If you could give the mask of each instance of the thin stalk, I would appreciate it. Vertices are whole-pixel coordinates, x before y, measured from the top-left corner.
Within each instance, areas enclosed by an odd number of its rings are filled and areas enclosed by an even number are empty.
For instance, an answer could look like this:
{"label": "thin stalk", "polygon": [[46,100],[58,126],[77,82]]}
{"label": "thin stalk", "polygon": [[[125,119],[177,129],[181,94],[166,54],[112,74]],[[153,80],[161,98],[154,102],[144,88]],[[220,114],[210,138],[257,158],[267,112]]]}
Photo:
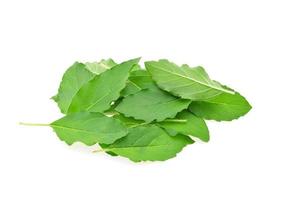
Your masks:
{"label": "thin stalk", "polygon": [[146,122],[144,123],[136,124],[132,126],[128,127],[130,128],[134,128],[142,125],[150,124]]}
{"label": "thin stalk", "polygon": [[181,123],[185,123],[188,121],[185,119],[166,119],[162,122],[172,122]]}
{"label": "thin stalk", "polygon": [[107,152],[103,149],[99,149],[92,151],[92,153],[96,153]]}
{"label": "thin stalk", "polygon": [[50,126],[50,124],[36,123],[31,123],[19,122],[19,125],[30,126]]}

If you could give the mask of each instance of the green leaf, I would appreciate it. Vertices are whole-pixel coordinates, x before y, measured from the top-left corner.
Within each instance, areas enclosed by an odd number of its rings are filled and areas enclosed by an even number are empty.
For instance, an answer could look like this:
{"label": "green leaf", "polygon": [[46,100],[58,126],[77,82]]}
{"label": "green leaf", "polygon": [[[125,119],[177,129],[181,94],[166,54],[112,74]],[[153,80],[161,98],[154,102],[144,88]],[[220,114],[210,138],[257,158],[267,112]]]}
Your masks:
{"label": "green leaf", "polygon": [[108,60],[103,59],[99,62],[95,62],[89,63],[91,62],[86,62],[85,65],[86,69],[87,69],[91,72],[97,75],[98,75],[109,69],[110,69],[115,66],[118,65],[111,59],[106,59]]}
{"label": "green leaf", "polygon": [[121,102],[122,98],[118,98],[117,100],[112,102],[110,108],[105,111],[104,112],[105,115],[108,116],[112,116],[119,113],[116,111],[115,110],[116,106]]}
{"label": "green leaf", "polygon": [[139,62],[139,58],[131,60],[122,63],[116,66],[109,70],[104,72],[90,81],[81,88],[73,99],[73,100],[69,108],[69,112],[71,113],[84,111],[97,112],[102,112],[110,108],[112,102],[120,97],[120,91],[125,87],[129,74],[129,72],[133,66]]}
{"label": "green leaf", "polygon": [[55,100],[53,101],[58,102],[59,98],[57,93],[56,95],[53,96],[49,99]]}
{"label": "green leaf", "polygon": [[122,92],[122,96],[126,96],[137,93],[138,92],[144,89],[158,89],[154,81],[153,81],[151,76],[147,71],[143,70],[139,70],[131,72],[130,76],[127,82],[127,84],[125,88]]}
{"label": "green leaf", "polygon": [[51,98],[56,101],[62,113],[66,114],[71,103],[73,98],[82,86],[92,79],[95,75],[86,69],[85,70],[85,65],[81,63],[75,62],[64,74],[58,90],[58,94]]}
{"label": "green leaf", "polygon": [[118,155],[126,157],[135,162],[144,161],[163,161],[175,157],[177,153],[181,151],[186,145],[194,143],[189,137],[184,135],[170,136],[162,129],[154,125],[148,126],[142,126],[130,129],[127,136],[118,140],[114,143],[110,145],[105,147],[105,151],[110,151]]}
{"label": "green leaf", "polygon": [[[179,113],[178,113],[176,117],[171,119],[166,119],[160,122],[154,122],[149,124],[154,124],[165,129],[167,133],[172,136],[176,136],[178,134],[182,134],[196,137],[202,140],[203,141],[208,142],[209,140],[209,133],[208,129],[204,120],[196,116],[190,112],[186,110],[183,111]],[[117,114],[112,117],[119,120],[126,126],[126,127],[131,128],[148,124],[148,123],[142,120],[137,120],[131,117],[127,117],[122,114]]]}
{"label": "green leaf", "polygon": [[57,134],[60,139],[70,145],[76,142],[81,142],[87,145],[93,145],[97,143],[111,144],[116,140],[123,137],[127,135],[127,130],[125,126],[118,120],[111,118],[107,117],[100,113],[91,113],[84,112],[78,113],[70,114],[50,124],[50,125],[54,130]]}
{"label": "green leaf", "polygon": [[158,61],[153,61],[145,62],[145,66],[148,71],[152,76],[153,80],[156,82],[159,87],[177,96],[179,96],[185,99],[198,100],[205,100],[216,96],[222,93],[226,93],[233,94],[233,91],[223,88],[220,84],[216,82],[211,80],[208,75],[202,67],[191,68],[186,65],[180,67],[175,64],[170,62],[167,60],[160,60]]}
{"label": "green leaf", "polygon": [[168,119],[164,121],[158,123],[161,127],[165,128],[169,134],[174,135],[176,135],[176,133],[179,133],[196,137],[202,140],[203,141],[208,142],[209,140],[209,132],[205,122],[203,119],[196,116],[190,112],[186,110],[185,110],[181,112],[173,119]]}
{"label": "green leaf", "polygon": [[211,99],[204,101],[200,101],[192,102],[190,106],[189,107],[190,111],[194,113],[196,116],[211,120],[224,121],[230,121],[234,119],[236,119],[244,115],[249,112],[252,107],[251,106],[245,98],[238,93],[236,93],[233,95],[225,93],[223,93]]}
{"label": "green leaf", "polygon": [[145,89],[135,94],[125,97],[119,105],[114,109],[128,117],[132,117],[136,119],[143,120],[147,122],[150,122],[154,120],[161,121],[167,118],[172,118],[179,112],[187,108],[191,101],[189,100],[181,99],[171,95],[168,93],[159,89],[149,90],[151,89]]}
{"label": "green leaf", "polygon": [[120,120],[122,124],[123,123],[127,128],[130,128],[145,124],[148,124],[145,121],[141,120],[137,120],[131,117],[127,117],[122,114],[119,113],[119,114],[114,115],[113,118]]}
{"label": "green leaf", "polygon": [[[110,151],[106,151],[104,152],[112,156],[118,156],[118,155]],[[106,144],[99,144],[99,145],[102,149],[107,148],[108,145]]]}
{"label": "green leaf", "polygon": [[132,71],[136,71],[141,70],[141,66],[139,64],[135,64],[131,70]]}
{"label": "green leaf", "polygon": [[[146,124],[145,122],[141,120],[137,120],[133,118],[129,117],[125,117],[125,116],[119,113],[116,114],[112,116],[112,117],[118,120],[128,128],[137,127],[135,126],[140,126],[142,124]],[[104,151],[108,154],[112,156],[118,156],[118,155],[114,153],[109,151]],[[107,148],[108,145],[104,144],[100,144],[101,147],[103,148]]]}

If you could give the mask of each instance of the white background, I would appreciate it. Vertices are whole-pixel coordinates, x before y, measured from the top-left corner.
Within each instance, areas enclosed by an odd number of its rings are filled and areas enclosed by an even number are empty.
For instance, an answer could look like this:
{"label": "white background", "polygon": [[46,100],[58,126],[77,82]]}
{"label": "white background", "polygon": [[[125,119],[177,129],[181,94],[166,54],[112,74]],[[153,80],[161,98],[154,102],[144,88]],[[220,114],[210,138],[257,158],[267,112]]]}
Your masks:
{"label": "white background", "polygon": [[[296,35],[296,7],[292,1],[281,0],[215,1],[138,1],[124,0],[118,1],[82,1],[0,0],[0,85],[1,89],[0,188],[0,199],[6,200],[17,199],[145,199],[225,199],[229,200],[240,199],[296,199],[296,163],[295,99]],[[198,142],[188,147],[174,159],[163,162],[135,164],[123,158],[111,157],[102,153],[90,153],[95,147],[86,147],[77,144],[69,147],[58,139],[49,127],[25,127],[17,125],[18,121],[35,122],[50,122],[62,116],[54,102],[48,99],[56,93],[63,72],[75,61],[94,61],[104,58],[112,57],[118,62],[140,56],[143,60],[166,58],[179,64],[186,63],[192,66],[203,65],[213,78],[239,91],[248,98],[254,109],[246,116],[231,122],[209,122],[211,141],[205,144]]]}

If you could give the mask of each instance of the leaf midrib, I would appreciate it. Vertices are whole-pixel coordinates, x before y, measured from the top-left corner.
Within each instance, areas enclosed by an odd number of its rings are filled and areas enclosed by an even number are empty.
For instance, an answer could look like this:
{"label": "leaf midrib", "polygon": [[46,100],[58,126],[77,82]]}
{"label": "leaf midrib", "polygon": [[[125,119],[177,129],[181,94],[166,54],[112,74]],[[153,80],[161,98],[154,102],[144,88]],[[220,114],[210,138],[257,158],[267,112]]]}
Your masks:
{"label": "leaf midrib", "polygon": [[[234,92],[232,91],[227,90],[222,88],[218,88],[211,85],[206,84],[199,81],[186,76],[184,76],[180,74],[175,73],[171,71],[166,70],[161,68],[153,67],[155,68],[156,68],[162,71],[178,76],[192,81],[196,83],[198,83],[205,86],[209,87],[216,90],[226,92],[224,93],[234,94]],[[154,66],[150,65],[152,67]]]}
{"label": "leaf midrib", "polygon": [[111,93],[111,91],[108,91],[107,94],[106,94],[97,100],[93,103],[89,105],[86,109],[88,111],[97,104],[98,104],[99,100],[100,101]]}
{"label": "leaf midrib", "polygon": [[116,132],[102,132],[104,131],[96,132],[90,131],[81,129],[75,128],[64,126],[62,126],[54,124],[50,124],[51,127],[54,128],[58,128],[67,130],[76,131],[84,132],[89,134],[96,135],[107,134],[114,133],[118,133]]}
{"label": "leaf midrib", "polygon": [[201,103],[205,103],[216,104],[226,106],[246,106],[248,105],[240,104],[232,104],[228,103],[216,102],[204,101],[200,101]]}
{"label": "leaf midrib", "polygon": [[139,86],[134,82],[130,80],[127,80],[137,88],[141,90],[142,88]]}

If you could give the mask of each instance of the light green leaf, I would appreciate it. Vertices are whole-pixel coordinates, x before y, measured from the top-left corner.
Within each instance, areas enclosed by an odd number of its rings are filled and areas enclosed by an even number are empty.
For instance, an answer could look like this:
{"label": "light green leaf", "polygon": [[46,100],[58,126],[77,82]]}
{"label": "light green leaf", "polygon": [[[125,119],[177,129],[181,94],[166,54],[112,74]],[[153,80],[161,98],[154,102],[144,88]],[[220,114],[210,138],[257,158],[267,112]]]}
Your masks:
{"label": "light green leaf", "polygon": [[130,76],[127,82],[127,84],[125,88],[122,92],[122,96],[127,96],[131,94],[134,94],[144,89],[148,89],[146,88],[153,89],[158,89],[154,81],[153,81],[151,76],[147,71],[143,70],[139,70],[131,72]]}
{"label": "light green leaf", "polygon": [[86,69],[87,69],[91,72],[97,75],[98,75],[109,69],[110,69],[115,66],[118,65],[111,59],[106,59],[108,60],[103,59],[99,62],[91,62],[93,63],[87,62],[85,63]]}
{"label": "light green leaf", "polygon": [[172,118],[179,112],[187,108],[191,101],[189,100],[181,99],[171,95],[168,93],[159,89],[149,90],[151,89],[145,89],[135,94],[125,97],[119,105],[114,109],[128,117],[132,117],[136,119],[143,120],[147,122],[150,122],[154,120],[161,121],[167,118]]}
{"label": "light green leaf", "polygon": [[216,82],[211,80],[208,75],[202,67],[190,68],[187,64],[180,67],[175,64],[170,62],[167,60],[160,60],[158,61],[151,61],[145,62],[145,66],[148,71],[152,76],[153,80],[156,82],[159,87],[177,96],[179,96],[185,99],[198,100],[204,100],[215,97],[220,94],[225,93],[233,94],[233,91],[223,88],[220,84]]}
{"label": "light green leaf", "polygon": [[54,130],[57,134],[60,139],[70,145],[76,142],[81,142],[87,145],[93,145],[97,143],[111,144],[116,140],[127,135],[127,130],[125,126],[118,120],[111,118],[107,117],[100,113],[90,113],[85,112],[79,113],[70,114],[50,124],[50,125]]}
{"label": "light green leaf", "polygon": [[186,145],[194,143],[189,137],[184,135],[170,136],[162,129],[154,125],[149,126],[141,126],[134,128],[130,129],[127,136],[118,140],[114,143],[108,146],[105,146],[105,151],[113,152],[118,155],[126,157],[135,162],[144,161],[163,161],[175,157],[177,153],[181,151]]}
{"label": "light green leaf", "polygon": [[57,93],[56,95],[53,96],[49,99],[55,100],[53,101],[58,102],[59,98]]}
{"label": "light green leaf", "polygon": [[71,103],[73,98],[82,86],[93,78],[95,75],[86,69],[85,70],[85,65],[81,63],[75,62],[71,67],[67,69],[67,70],[64,74],[58,90],[58,94],[51,98],[56,101],[62,113],[66,114]]}
{"label": "light green leaf", "polygon": [[132,71],[136,71],[141,70],[141,66],[139,64],[135,64],[131,70]]}
{"label": "light green leaf", "polygon": [[81,88],[73,99],[73,100],[69,108],[69,112],[71,113],[84,111],[97,112],[102,112],[110,108],[112,102],[119,98],[121,90],[125,87],[127,79],[128,79],[129,73],[132,67],[139,62],[139,58],[131,60],[122,63],[116,66],[109,70],[104,72],[90,81]]}
{"label": "light green leaf", "polygon": [[227,94],[228,93],[223,93],[211,99],[204,101],[200,101],[192,102],[192,103],[189,107],[190,111],[194,113],[196,116],[201,117],[205,119],[221,121],[228,121],[239,118],[249,112],[252,107],[251,106],[245,98],[238,93],[235,93],[235,95]]}
{"label": "light green leaf", "polygon": [[177,116],[173,119],[168,119],[164,121],[160,122],[158,122],[159,125],[167,130],[167,132],[171,134],[171,135],[175,135],[177,133],[194,136],[202,140],[203,141],[208,142],[209,140],[209,132],[205,122],[203,119],[196,116],[190,112],[186,110],[183,111],[177,114]]}

